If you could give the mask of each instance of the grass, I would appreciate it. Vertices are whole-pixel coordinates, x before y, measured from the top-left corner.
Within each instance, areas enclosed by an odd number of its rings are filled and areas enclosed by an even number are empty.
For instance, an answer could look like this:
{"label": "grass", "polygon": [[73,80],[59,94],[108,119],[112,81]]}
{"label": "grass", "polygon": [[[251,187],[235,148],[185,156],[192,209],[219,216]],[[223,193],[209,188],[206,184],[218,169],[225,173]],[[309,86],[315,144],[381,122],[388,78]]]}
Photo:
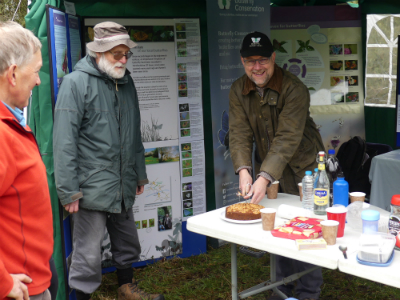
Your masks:
{"label": "grass", "polygon": [[[161,260],[147,267],[134,269],[134,278],[141,280],[139,287],[147,292],[164,294],[166,300],[220,300],[231,299],[231,256],[230,245],[226,245],[216,249],[209,249],[207,253],[183,259],[176,257],[166,260]],[[346,300],[393,300],[400,299],[400,289],[398,289],[333,270],[323,269],[324,284],[322,286],[321,300],[331,300],[335,299]],[[243,254],[238,249],[238,290],[242,291],[269,279],[269,255],[267,254],[260,258],[256,258]],[[102,284],[92,296],[92,300],[108,300],[117,299],[117,278],[115,273],[104,274]],[[264,300],[272,293],[268,291],[248,298],[254,300]]]}

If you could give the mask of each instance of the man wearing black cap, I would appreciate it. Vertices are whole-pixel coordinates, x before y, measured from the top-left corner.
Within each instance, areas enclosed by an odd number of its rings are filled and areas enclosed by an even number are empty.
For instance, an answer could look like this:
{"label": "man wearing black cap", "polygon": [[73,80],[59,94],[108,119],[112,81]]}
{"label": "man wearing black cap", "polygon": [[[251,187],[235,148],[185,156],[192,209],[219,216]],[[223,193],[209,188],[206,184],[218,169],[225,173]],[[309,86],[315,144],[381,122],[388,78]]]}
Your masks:
{"label": "man wearing black cap", "polygon": [[[234,168],[239,176],[239,187],[243,194],[247,195],[245,199],[252,197],[252,203],[257,203],[266,195],[266,187],[276,180],[280,181],[281,192],[298,195],[298,185],[307,170],[312,170],[317,166],[316,157],[318,152],[324,150],[323,142],[315,124],[309,113],[310,97],[307,87],[294,75],[276,65],[274,49],[268,36],[259,32],[252,32],[244,37],[240,50],[242,63],[246,74],[233,83],[230,92],[229,129],[230,127],[229,144]],[[321,268],[305,275],[298,280],[296,287],[296,292],[300,300],[307,299],[318,299],[322,282]],[[277,255],[277,281],[296,272],[301,272],[314,266],[309,264],[283,257]],[[252,173],[252,166],[253,141],[256,145],[254,170],[257,177],[253,184]],[[291,295],[293,286],[289,284],[278,287],[285,295]],[[271,299],[281,299],[278,295],[273,295]]]}

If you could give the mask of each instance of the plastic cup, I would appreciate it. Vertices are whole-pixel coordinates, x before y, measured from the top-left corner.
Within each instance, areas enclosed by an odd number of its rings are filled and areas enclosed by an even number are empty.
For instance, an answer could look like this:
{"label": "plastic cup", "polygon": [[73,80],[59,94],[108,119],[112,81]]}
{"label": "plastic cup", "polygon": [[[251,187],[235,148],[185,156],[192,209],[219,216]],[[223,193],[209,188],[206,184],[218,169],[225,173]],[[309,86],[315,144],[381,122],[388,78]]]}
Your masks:
{"label": "plastic cup", "polygon": [[277,210],[273,208],[264,208],[260,210],[261,214],[262,222],[262,227],[264,231],[270,231],[274,229],[275,222],[275,218]]}
{"label": "plastic cup", "polygon": [[361,214],[362,224],[363,222],[363,227],[362,232],[365,233],[373,233],[378,232],[378,226],[380,217],[380,213],[378,211],[372,210],[363,210]]}
{"label": "plastic cup", "polygon": [[365,198],[366,194],[362,192],[352,192],[351,194],[350,192],[350,197],[351,203],[355,202],[356,201],[360,201],[364,202],[365,200]]}
{"label": "plastic cup", "polygon": [[300,201],[302,201],[303,196],[302,187],[302,183],[298,183],[299,192],[300,196]]}
{"label": "plastic cup", "polygon": [[269,186],[271,187],[267,187],[267,195],[268,199],[277,199],[277,196],[279,188],[279,181],[275,181]]}
{"label": "plastic cup", "polygon": [[339,222],[337,237],[339,238],[344,236],[344,232],[346,220],[347,208],[343,206],[334,206],[326,209],[327,215],[327,219],[330,220],[334,220]]}
{"label": "plastic cup", "polygon": [[336,244],[336,240],[339,223],[338,221],[332,220],[324,220],[326,221],[321,221],[322,231],[323,237],[328,245],[334,245]]}

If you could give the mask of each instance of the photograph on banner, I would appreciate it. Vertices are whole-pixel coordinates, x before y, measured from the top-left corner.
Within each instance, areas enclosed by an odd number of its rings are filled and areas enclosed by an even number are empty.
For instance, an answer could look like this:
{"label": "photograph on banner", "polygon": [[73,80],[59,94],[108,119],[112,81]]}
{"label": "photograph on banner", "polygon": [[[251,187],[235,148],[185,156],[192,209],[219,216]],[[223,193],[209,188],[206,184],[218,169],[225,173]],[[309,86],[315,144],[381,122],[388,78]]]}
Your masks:
{"label": "photograph on banner", "polygon": [[186,221],[190,217],[196,215],[202,214],[202,213],[206,212],[205,186],[205,180],[203,176],[197,176],[189,178],[182,178],[182,188],[181,192],[182,202],[182,211],[183,221]]}
{"label": "photograph on banner", "polygon": [[[139,106],[141,114],[141,129],[143,142],[149,142],[169,140],[173,140],[178,138],[178,116],[176,110],[178,94],[176,88],[178,84],[177,77],[173,75],[176,67],[175,54],[175,39],[174,26],[175,24],[173,19],[107,19],[107,21],[113,21],[125,26],[131,38],[137,45],[136,47],[131,49],[132,55],[127,64],[127,68],[136,86],[139,102]],[[85,31],[86,43],[94,39],[94,34],[93,29],[94,25],[105,20],[100,19],[89,18],[85,20]]]}
{"label": "photograph on banner", "polygon": [[204,139],[203,118],[203,114],[202,103],[201,99],[197,100],[193,100],[183,101],[180,99],[178,104],[179,122],[179,128],[181,132],[185,132],[185,129],[191,135],[186,137],[183,133],[180,138],[180,141],[192,139],[197,140]]}
{"label": "photograph on banner", "polygon": [[180,141],[180,145],[181,171],[182,181],[190,177],[199,176],[205,176],[205,161],[204,144],[204,140],[195,140],[197,141],[184,142]]}
{"label": "photograph on banner", "polygon": [[199,19],[175,19],[176,48],[176,58],[189,57],[201,57],[201,49],[200,30]]}
{"label": "photograph on banner", "polygon": [[201,64],[200,57],[186,58],[179,58],[178,56],[176,66],[178,84],[177,82],[178,101],[193,99],[202,100],[202,93]]}

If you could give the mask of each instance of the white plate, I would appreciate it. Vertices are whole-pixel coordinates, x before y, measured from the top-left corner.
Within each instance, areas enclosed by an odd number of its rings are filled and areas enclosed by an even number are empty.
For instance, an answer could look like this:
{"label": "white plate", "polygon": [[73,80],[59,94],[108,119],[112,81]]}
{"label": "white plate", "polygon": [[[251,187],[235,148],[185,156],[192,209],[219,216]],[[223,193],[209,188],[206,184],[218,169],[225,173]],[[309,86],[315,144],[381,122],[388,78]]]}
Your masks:
{"label": "white plate", "polygon": [[262,221],[260,217],[260,219],[250,220],[238,220],[230,219],[225,217],[225,210],[223,210],[220,215],[220,218],[225,221],[233,223],[242,224],[248,224],[257,223]]}

